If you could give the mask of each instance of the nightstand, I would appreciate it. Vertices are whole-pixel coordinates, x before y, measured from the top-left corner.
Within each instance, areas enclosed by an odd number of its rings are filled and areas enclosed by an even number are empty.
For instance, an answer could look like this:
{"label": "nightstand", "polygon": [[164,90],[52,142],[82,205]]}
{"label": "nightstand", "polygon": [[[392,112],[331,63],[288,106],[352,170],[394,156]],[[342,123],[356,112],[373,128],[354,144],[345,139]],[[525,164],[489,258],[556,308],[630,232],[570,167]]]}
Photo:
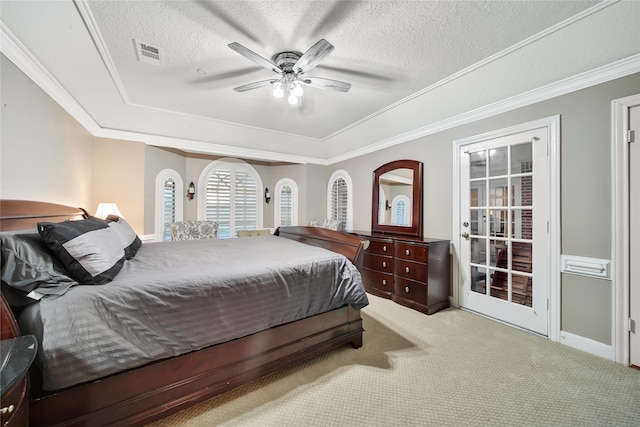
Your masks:
{"label": "nightstand", "polygon": [[28,372],[37,352],[37,342],[33,334],[0,341],[0,390],[2,390],[1,401],[0,418],[2,427],[8,426],[15,427],[28,425]]}

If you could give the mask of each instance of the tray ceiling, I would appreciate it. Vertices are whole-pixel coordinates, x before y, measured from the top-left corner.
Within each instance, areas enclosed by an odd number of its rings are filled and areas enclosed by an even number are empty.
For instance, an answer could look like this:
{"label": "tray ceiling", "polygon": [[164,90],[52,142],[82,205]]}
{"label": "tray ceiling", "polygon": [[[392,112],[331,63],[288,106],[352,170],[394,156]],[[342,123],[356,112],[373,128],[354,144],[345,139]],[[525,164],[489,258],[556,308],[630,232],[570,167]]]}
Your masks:
{"label": "tray ceiling", "polygon": [[[393,111],[399,114],[415,98],[444,89],[453,76],[464,76],[490,65],[518,46],[526,46],[542,32],[594,7],[595,1],[362,1],[29,1],[2,1],[2,27],[79,105],[104,134],[111,130],[130,133],[146,143],[145,135],[164,139],[164,144],[189,151],[219,153],[232,149],[279,153],[284,156],[328,158],[378,142],[375,129],[385,129]],[[276,76],[226,47],[236,41],[267,58],[280,51],[304,51],[323,37],[336,47],[309,75],[352,83],[348,94],[306,87],[302,105],[296,108],[272,97],[268,86],[239,94],[232,87]],[[492,94],[503,98],[537,87],[541,77],[532,73],[505,81],[500,78],[461,93],[459,88],[438,94],[443,116],[427,111],[423,124],[477,108],[493,101]],[[160,64],[140,61],[136,41],[160,48]],[[584,69],[602,64],[583,58],[578,65]],[[408,127],[392,131],[399,134],[415,128],[409,113]],[[548,80],[572,74],[571,69],[562,69],[562,76],[542,76]],[[458,99],[457,107],[447,111],[452,96]]]}

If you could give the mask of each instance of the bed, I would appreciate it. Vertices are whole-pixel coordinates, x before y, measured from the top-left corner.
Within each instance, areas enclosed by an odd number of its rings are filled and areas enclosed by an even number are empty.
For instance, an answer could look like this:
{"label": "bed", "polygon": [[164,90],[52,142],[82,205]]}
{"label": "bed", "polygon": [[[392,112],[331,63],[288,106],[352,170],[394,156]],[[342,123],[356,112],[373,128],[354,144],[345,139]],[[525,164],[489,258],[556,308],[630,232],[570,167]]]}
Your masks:
{"label": "bed", "polygon": [[[30,425],[141,425],[182,409],[277,370],[349,342],[355,348],[361,347],[363,330],[359,311],[367,302],[356,267],[367,242],[348,234],[315,227],[283,227],[272,236],[247,239],[143,244],[110,283],[94,286],[71,286],[62,296],[43,298],[40,302],[2,314],[13,324],[2,328],[3,340],[21,332],[39,336],[47,351],[38,355],[38,364],[32,368],[29,407]],[[41,202],[2,200],[0,204],[0,231],[27,230],[42,222],[56,223],[88,218],[87,212],[81,209]],[[74,335],[80,341],[67,343],[67,335]],[[57,330],[58,334],[46,335],[40,329]],[[172,275],[176,282],[170,286],[163,284]],[[87,334],[95,337],[93,342],[82,341]],[[107,315],[106,319],[94,320],[99,312]],[[76,334],[65,333],[75,328],[84,332]],[[132,316],[134,311],[143,311],[142,316]],[[29,322],[40,318],[39,327]],[[78,367],[88,365],[87,373]],[[85,333],[89,326],[98,328]],[[337,272],[335,280],[327,278]],[[8,307],[3,295],[3,308]],[[294,252],[301,257],[294,261]]]}

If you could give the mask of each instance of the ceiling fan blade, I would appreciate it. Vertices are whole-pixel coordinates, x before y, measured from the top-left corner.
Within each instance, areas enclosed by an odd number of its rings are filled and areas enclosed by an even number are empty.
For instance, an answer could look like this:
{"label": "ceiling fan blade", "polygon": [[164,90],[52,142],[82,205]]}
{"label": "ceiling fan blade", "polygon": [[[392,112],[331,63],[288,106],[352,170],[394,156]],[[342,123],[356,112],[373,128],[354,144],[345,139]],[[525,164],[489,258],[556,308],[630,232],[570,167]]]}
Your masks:
{"label": "ceiling fan blade", "polygon": [[322,59],[334,49],[333,45],[324,39],[321,39],[304,53],[295,64],[293,69],[295,73],[305,73],[316,67]]}
{"label": "ceiling fan blade", "polygon": [[391,82],[395,79],[389,76],[390,75],[385,75],[356,70],[350,68],[342,67],[329,66],[325,65],[319,65],[324,70],[346,74],[352,76],[356,76],[362,78],[380,81],[385,82]]}
{"label": "ceiling fan blade", "polygon": [[238,92],[242,92],[255,89],[261,87],[269,85],[276,81],[276,80],[272,79],[270,80],[265,80],[251,83],[240,86],[234,88],[234,90]]}
{"label": "ceiling fan blade", "polygon": [[231,42],[233,43],[228,44],[228,47],[245,57],[253,61],[257,64],[264,68],[271,70],[279,74],[282,74],[282,70],[278,68],[275,64],[254,52],[240,44],[235,42]]}
{"label": "ceiling fan blade", "polygon": [[323,78],[305,77],[302,81],[309,86],[324,89],[332,90],[342,92],[348,92],[351,86],[351,84],[345,82]]}

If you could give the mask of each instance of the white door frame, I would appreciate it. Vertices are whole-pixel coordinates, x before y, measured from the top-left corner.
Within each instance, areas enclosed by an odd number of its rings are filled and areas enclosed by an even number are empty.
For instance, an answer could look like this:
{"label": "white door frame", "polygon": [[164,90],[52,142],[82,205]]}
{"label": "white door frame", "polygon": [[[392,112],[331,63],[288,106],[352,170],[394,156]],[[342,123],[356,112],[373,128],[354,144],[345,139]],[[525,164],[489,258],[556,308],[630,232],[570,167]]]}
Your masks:
{"label": "white door frame", "polygon": [[548,242],[549,246],[548,261],[548,280],[549,286],[548,293],[549,303],[548,340],[558,342],[560,338],[560,219],[560,116],[556,115],[538,120],[454,141],[453,148],[453,233],[452,241],[454,254],[459,266],[453,270],[458,273],[453,275],[453,282],[452,302],[453,306],[459,306],[461,289],[464,283],[462,275],[465,270],[460,264],[461,232],[461,226],[460,197],[461,193],[460,170],[460,147],[484,139],[491,139],[522,132],[543,127],[547,127],[548,139],[549,205],[548,209],[549,227]]}
{"label": "white door frame", "polygon": [[615,356],[615,361],[628,367],[630,360],[629,354],[630,348],[628,324],[630,290],[629,271],[630,264],[629,255],[630,246],[629,237],[630,230],[629,225],[629,149],[627,141],[627,130],[629,126],[628,110],[631,106],[640,105],[640,94],[612,101],[612,200],[612,297],[613,304],[612,313],[612,332]]}

